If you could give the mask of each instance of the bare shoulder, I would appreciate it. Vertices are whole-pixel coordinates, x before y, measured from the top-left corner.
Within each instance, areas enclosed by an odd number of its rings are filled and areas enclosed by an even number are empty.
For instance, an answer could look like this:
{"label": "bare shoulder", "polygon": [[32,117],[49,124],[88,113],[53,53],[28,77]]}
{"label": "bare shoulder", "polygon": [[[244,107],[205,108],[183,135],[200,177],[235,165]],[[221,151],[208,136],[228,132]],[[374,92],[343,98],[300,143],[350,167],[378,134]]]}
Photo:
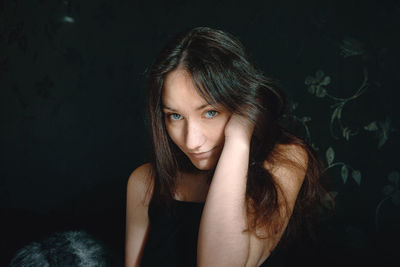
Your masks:
{"label": "bare shoulder", "polygon": [[153,172],[150,164],[144,164],[133,171],[129,178],[127,186],[126,209],[126,222],[125,255],[125,266],[140,266],[140,259],[143,252],[145,241],[148,233],[149,225],[148,210],[153,188],[152,183]]}
{"label": "bare shoulder", "polygon": [[[273,155],[274,159],[264,161],[264,168],[271,172],[276,181],[282,180],[282,182],[289,182],[290,180],[297,183],[302,183],[306,173],[308,165],[308,154],[305,148],[300,145],[296,144],[279,144],[274,147]],[[286,178],[298,178],[296,179],[288,179]]]}
{"label": "bare shoulder", "polygon": [[305,148],[296,144],[288,144],[282,145],[280,144],[275,146],[270,159],[264,161],[263,167],[270,172],[275,183],[278,195],[279,211],[282,220],[281,221],[282,228],[270,235],[270,233],[264,229],[257,229],[259,234],[269,236],[269,238],[261,239],[254,235],[251,235],[250,240],[250,246],[251,250],[249,259],[251,264],[248,266],[253,266],[258,265],[264,262],[279,241],[287,225],[295,204],[299,192],[304,180],[308,163],[308,154]]}
{"label": "bare shoulder", "polygon": [[306,169],[308,164],[308,154],[305,148],[298,144],[277,144],[274,149],[272,153],[274,157],[272,161],[264,160],[264,168],[265,168],[271,171],[276,167],[281,167],[285,165],[294,165],[301,168]]}
{"label": "bare shoulder", "polygon": [[300,145],[296,144],[285,144],[283,145],[277,145],[274,150],[273,154],[275,158],[274,160],[264,162],[264,168],[268,170],[271,174],[277,187],[291,209],[294,204],[298,194],[304,181],[306,175],[308,164],[308,153],[306,149]]}
{"label": "bare shoulder", "polygon": [[130,176],[128,181],[127,188],[127,196],[135,196],[136,200],[140,199],[145,205],[149,203],[152,194],[153,184],[153,169],[151,163],[147,163],[140,166],[133,171]]}

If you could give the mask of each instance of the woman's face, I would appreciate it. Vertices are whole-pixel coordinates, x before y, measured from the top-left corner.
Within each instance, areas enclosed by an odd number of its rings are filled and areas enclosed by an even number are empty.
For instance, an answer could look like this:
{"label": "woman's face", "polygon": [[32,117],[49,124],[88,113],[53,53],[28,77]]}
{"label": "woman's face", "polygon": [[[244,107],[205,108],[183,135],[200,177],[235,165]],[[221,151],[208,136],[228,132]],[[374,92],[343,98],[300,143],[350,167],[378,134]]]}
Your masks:
{"label": "woman's face", "polygon": [[183,152],[188,157],[195,167],[201,170],[209,170],[216,166],[224,144],[224,128],[229,119],[231,114],[223,109],[209,105],[197,92],[192,80],[191,76],[185,69],[178,69],[169,73],[165,78],[162,99],[164,116],[167,132],[172,140]]}

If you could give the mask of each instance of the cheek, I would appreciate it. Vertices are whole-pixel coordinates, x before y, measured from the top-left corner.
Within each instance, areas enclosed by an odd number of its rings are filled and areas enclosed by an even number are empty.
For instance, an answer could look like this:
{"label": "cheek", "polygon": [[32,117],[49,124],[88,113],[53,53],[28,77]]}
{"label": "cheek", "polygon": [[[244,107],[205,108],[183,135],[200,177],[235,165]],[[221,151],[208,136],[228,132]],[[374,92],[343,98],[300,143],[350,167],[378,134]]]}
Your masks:
{"label": "cheek", "polygon": [[213,129],[210,129],[210,132],[213,137],[212,139],[217,143],[221,143],[224,142],[225,136],[225,127],[228,121],[229,121],[229,117],[223,117],[225,118],[220,118],[222,119],[211,128]]}
{"label": "cheek", "polygon": [[174,143],[179,147],[181,146],[181,140],[180,135],[181,137],[181,131],[177,128],[179,127],[173,127],[169,125],[166,122],[166,129],[169,136]]}

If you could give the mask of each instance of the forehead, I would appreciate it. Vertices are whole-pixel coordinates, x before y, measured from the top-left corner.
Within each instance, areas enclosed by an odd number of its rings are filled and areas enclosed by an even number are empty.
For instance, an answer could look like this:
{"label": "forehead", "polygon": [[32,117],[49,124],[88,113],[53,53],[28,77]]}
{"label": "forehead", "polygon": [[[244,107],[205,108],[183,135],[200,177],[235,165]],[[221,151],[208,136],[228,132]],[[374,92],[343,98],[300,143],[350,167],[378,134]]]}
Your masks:
{"label": "forehead", "polygon": [[165,77],[163,90],[162,91],[162,99],[163,105],[176,109],[189,109],[192,107],[199,107],[197,106],[208,104],[206,100],[199,94],[194,84],[192,77],[190,73],[183,69],[178,69],[171,72]]}

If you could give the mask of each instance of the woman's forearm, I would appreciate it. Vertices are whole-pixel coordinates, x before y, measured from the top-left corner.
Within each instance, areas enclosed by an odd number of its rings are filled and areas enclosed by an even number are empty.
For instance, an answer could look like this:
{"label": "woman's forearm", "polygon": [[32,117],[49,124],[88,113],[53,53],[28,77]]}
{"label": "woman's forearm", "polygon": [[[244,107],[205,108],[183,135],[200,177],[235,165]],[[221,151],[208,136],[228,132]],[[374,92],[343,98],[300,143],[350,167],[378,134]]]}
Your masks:
{"label": "woman's forearm", "polygon": [[249,234],[243,231],[247,228],[247,219],[245,198],[250,146],[248,141],[227,139],[216,168],[208,193],[200,224],[198,244],[198,266],[244,266],[247,260],[249,251]]}

